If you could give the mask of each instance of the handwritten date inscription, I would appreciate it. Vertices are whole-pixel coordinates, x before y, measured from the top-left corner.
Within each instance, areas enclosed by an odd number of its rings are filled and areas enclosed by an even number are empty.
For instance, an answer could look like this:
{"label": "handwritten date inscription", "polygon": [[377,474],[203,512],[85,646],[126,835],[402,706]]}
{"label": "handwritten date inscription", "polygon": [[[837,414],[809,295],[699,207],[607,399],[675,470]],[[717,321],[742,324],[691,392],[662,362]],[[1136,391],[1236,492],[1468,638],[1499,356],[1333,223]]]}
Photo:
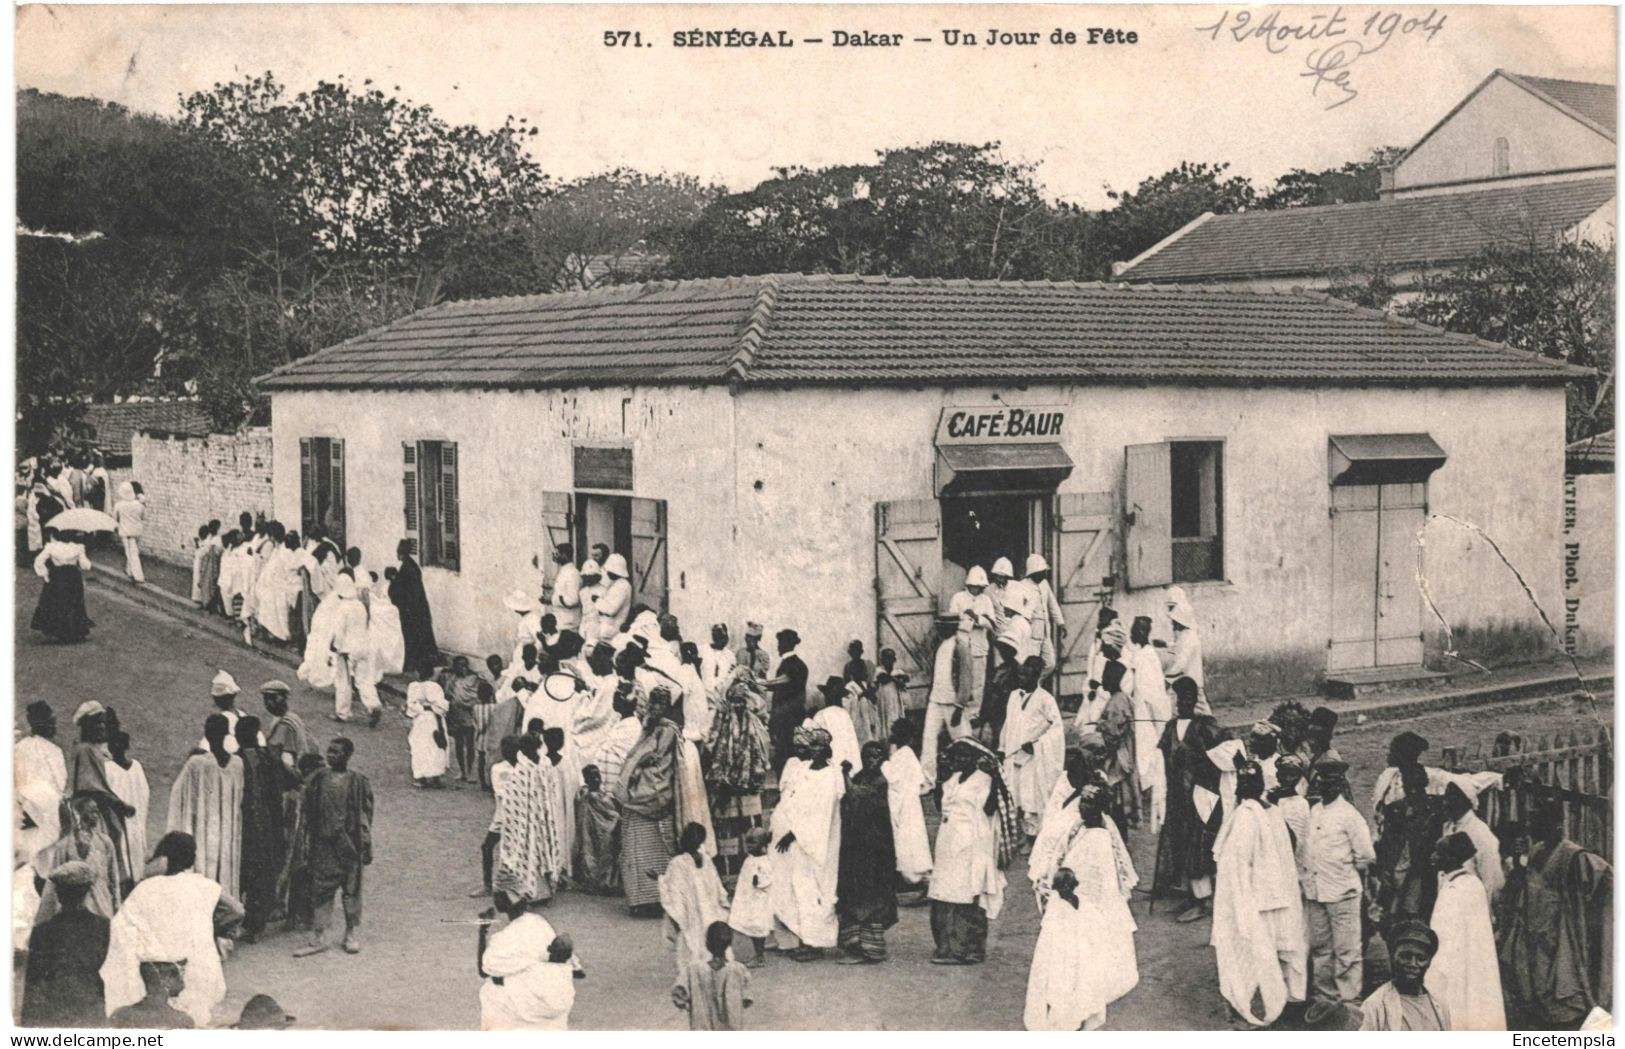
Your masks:
{"label": "handwritten date inscription", "polygon": [[1342,7],[1313,13],[1304,8],[1272,9],[1262,12],[1251,10],[1224,10],[1212,24],[1196,27],[1197,32],[1208,34],[1212,40],[1240,45],[1261,45],[1271,54],[1299,53],[1306,67],[1297,75],[1310,81],[1312,95],[1325,101],[1328,111],[1353,101],[1359,94],[1352,81],[1352,67],[1364,56],[1381,50],[1397,38],[1416,37],[1430,44],[1446,24],[1447,16],[1434,7],[1424,17],[1379,10],[1363,18],[1350,18]]}

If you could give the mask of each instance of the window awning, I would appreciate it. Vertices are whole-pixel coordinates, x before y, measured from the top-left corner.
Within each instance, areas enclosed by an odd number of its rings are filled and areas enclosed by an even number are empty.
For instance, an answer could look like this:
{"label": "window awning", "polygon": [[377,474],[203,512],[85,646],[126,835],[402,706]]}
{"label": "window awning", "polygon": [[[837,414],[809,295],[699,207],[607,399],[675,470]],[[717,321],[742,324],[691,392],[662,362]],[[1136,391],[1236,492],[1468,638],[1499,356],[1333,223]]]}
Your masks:
{"label": "window awning", "polygon": [[1423,482],[1447,460],[1446,453],[1428,433],[1405,434],[1335,435],[1330,437],[1329,460],[1329,482],[1333,486]]}
{"label": "window awning", "polygon": [[1074,464],[1061,445],[1052,443],[1029,443],[1025,444],[964,444],[938,446],[936,464],[936,487],[938,495],[1020,492],[1052,492],[1073,470]]}

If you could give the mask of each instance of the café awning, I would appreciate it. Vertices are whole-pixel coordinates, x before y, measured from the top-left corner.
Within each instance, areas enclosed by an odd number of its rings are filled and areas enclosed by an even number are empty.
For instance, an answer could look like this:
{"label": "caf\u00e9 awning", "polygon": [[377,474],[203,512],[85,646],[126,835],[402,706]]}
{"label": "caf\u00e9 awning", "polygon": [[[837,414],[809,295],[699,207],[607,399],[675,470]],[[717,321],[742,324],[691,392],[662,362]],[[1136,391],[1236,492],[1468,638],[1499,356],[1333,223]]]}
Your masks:
{"label": "caf\u00e9 awning", "polygon": [[1398,434],[1334,435],[1329,438],[1329,482],[1333,486],[1423,482],[1447,460],[1446,452],[1430,435],[1425,433]]}
{"label": "caf\u00e9 awning", "polygon": [[935,466],[937,495],[1052,492],[1073,471],[1074,463],[1059,443],[1028,443],[1024,444],[965,444],[938,446]]}

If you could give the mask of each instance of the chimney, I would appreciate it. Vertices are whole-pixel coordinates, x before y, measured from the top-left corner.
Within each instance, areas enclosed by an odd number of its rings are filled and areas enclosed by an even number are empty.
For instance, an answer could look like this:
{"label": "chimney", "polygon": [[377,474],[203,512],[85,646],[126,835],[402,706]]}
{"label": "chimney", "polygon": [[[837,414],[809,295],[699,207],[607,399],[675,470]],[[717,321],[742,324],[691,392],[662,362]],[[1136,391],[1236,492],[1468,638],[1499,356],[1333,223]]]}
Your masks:
{"label": "chimney", "polygon": [[1380,164],[1378,168],[1379,180],[1378,195],[1380,200],[1393,200],[1396,194],[1395,187],[1396,164]]}
{"label": "chimney", "polygon": [[1112,276],[1116,277],[1121,275],[1128,267],[1129,263],[1125,261],[1114,261],[1111,265]]}

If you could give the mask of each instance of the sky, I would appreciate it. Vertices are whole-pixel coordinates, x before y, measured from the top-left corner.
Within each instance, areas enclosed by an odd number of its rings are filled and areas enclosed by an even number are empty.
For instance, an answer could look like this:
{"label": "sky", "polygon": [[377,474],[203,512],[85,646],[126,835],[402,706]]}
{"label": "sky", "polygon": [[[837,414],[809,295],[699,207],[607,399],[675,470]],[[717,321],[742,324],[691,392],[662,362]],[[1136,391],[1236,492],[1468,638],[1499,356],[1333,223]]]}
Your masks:
{"label": "sky", "polygon": [[[1615,11],[1604,7],[1514,7],[938,6],[334,5],[239,6],[31,5],[17,13],[17,86],[115,101],[137,110],[174,115],[180,95],[269,70],[296,92],[342,75],[432,106],[443,119],[491,128],[511,113],[540,126],[533,151],[548,174],[568,180],[618,166],[687,173],[743,191],[779,166],[868,162],[876,150],[939,140],[1002,143],[1007,158],[1034,162],[1048,195],[1093,208],[1109,204],[1105,188],[1126,189],[1183,161],[1221,161],[1263,186],[1290,169],[1333,167],[1384,145],[1409,145],[1495,69],[1580,80],[1615,81]],[[673,47],[673,31],[730,28],[787,35],[791,48]],[[901,46],[831,46],[837,33],[901,34]],[[1036,45],[985,44],[989,29],[1038,35]],[[1135,33],[1135,43],[1086,43],[1089,28]],[[644,47],[605,47],[604,32],[639,32]],[[945,29],[975,33],[975,46],[946,44]],[[1054,30],[1076,33],[1077,44],[1049,42]]]}

